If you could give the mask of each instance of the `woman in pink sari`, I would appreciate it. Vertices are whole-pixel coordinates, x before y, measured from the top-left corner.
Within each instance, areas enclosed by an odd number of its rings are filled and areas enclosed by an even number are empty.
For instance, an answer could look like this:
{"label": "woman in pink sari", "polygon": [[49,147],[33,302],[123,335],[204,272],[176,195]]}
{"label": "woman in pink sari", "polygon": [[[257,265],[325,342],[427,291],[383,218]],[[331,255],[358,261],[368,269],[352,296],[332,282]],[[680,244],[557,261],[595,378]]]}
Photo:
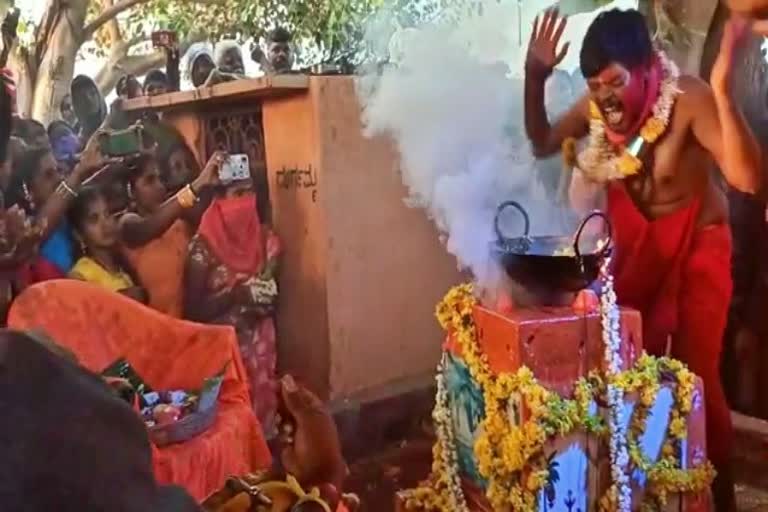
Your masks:
{"label": "woman in pink sari", "polygon": [[276,272],[280,245],[278,239],[268,226],[262,225],[258,215],[256,196],[251,180],[222,184],[216,197],[202,218],[198,231],[190,243],[185,274],[185,316],[194,321],[233,326],[236,330],[243,360],[248,374],[253,407],[267,437],[273,433],[277,406],[276,383],[276,338],[273,314],[277,297]]}

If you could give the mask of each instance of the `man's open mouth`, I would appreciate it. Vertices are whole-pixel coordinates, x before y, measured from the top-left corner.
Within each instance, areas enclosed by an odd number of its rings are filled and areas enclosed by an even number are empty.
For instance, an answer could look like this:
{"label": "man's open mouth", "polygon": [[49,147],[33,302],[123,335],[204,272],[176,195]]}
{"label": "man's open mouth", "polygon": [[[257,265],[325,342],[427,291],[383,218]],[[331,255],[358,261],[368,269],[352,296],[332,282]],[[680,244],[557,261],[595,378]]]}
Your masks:
{"label": "man's open mouth", "polygon": [[610,126],[618,126],[622,123],[624,116],[624,111],[621,106],[614,104],[609,105],[605,105],[601,106],[601,110],[605,119]]}

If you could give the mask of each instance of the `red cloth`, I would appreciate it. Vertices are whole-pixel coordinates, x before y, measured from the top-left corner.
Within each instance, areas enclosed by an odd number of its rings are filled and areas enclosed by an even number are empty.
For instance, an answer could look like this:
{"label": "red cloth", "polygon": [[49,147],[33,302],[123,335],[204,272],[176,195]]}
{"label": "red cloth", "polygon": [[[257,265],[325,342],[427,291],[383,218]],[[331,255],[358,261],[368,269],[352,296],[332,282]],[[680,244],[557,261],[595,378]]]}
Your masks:
{"label": "red cloth", "polygon": [[255,194],[250,194],[240,197],[215,199],[202,217],[198,232],[214,255],[220,262],[235,272],[250,274],[255,274],[259,272],[263,264],[265,255],[262,241],[261,224],[258,214]]}
{"label": "red cloth", "polygon": [[50,280],[61,279],[66,277],[62,271],[55,265],[42,257],[38,257],[34,262],[25,264],[18,271],[19,282],[22,289],[26,288],[34,284]]}
{"label": "red cloth", "polygon": [[730,228],[725,224],[697,228],[696,222],[700,211],[700,199],[696,199],[688,206],[651,222],[638,210],[622,184],[612,184],[608,189],[608,215],[613,227],[615,252],[614,261],[615,290],[621,305],[638,309],[643,317],[643,337],[645,349],[653,355],[665,355],[668,339],[671,343],[671,355],[687,364],[704,381],[709,457],[716,466],[728,463],[732,433],[730,413],[721,384],[719,366],[722,342],[732,290],[730,266],[731,242]]}
{"label": "red cloth", "polygon": [[13,329],[40,329],[58,343],[73,351],[86,368],[99,372],[121,357],[125,357],[152,388],[162,390],[199,388],[205,378],[213,376],[229,362],[221,391],[218,416],[210,430],[186,443],[153,449],[153,461],[157,480],[161,483],[173,483],[184,487],[198,502],[222,487],[228,476],[243,474],[271,467],[271,457],[260,426],[251,408],[246,375],[234,330],[230,327],[200,325],[171,318],[120,295],[85,282],[70,280],[45,281],[28,289],[13,303],[8,322]]}

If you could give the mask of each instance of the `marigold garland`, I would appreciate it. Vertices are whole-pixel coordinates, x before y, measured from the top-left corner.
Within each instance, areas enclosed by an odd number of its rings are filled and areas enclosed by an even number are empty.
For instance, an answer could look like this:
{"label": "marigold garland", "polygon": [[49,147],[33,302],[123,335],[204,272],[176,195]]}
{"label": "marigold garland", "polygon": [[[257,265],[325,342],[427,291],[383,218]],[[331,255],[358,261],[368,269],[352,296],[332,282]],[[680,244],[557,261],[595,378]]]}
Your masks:
{"label": "marigold garland", "polygon": [[[463,284],[450,290],[437,307],[436,316],[441,326],[451,335],[472,377],[483,392],[485,399],[485,413],[474,448],[480,474],[487,481],[486,496],[494,510],[537,511],[539,493],[548,482],[549,474],[544,448],[550,440],[580,430],[605,439],[608,434],[606,422],[600,415],[590,415],[590,406],[597,398],[606,396],[607,382],[595,372],[575,382],[573,399],[566,399],[540,385],[529,368],[523,367],[513,373],[494,374],[478,345],[473,313],[476,303],[471,284]],[[643,354],[632,369],[615,374],[610,382],[625,393],[638,396],[627,434],[627,444],[632,465],[644,471],[648,479],[643,510],[652,510],[665,503],[670,494],[699,492],[707,489],[716,474],[709,461],[689,469],[680,469],[681,443],[686,434],[685,419],[693,408],[695,377],[681,362],[667,358],[656,358]],[[467,510],[463,492],[456,488],[458,469],[455,457],[448,456],[444,450],[455,450],[452,434],[449,443],[444,432],[446,415],[450,416],[446,394],[441,392],[434,411],[443,426],[438,429],[438,440],[433,449],[433,471],[428,481],[420,487],[401,493],[409,510],[442,511]],[[674,401],[671,411],[667,438],[658,461],[654,464],[643,455],[638,439],[644,431],[649,411],[655,402],[662,383],[674,383]],[[510,422],[507,415],[511,402],[525,403],[526,419],[519,425]],[[618,503],[616,486],[611,486],[599,502],[601,510],[615,511]]]}
{"label": "marigold garland", "polygon": [[[592,100],[589,105],[590,129],[587,147],[576,158],[578,168],[591,180],[600,183],[624,178],[639,173],[643,164],[639,157],[644,148],[657,142],[666,131],[670,123],[675,102],[680,92],[678,85],[680,72],[676,64],[661,51],[657,51],[657,57],[661,64],[663,75],[659,95],[652,109],[652,115],[645,121],[636,137],[625,147],[616,148],[607,138],[605,122],[598,106]],[[563,152],[569,162],[573,141],[565,140]]]}

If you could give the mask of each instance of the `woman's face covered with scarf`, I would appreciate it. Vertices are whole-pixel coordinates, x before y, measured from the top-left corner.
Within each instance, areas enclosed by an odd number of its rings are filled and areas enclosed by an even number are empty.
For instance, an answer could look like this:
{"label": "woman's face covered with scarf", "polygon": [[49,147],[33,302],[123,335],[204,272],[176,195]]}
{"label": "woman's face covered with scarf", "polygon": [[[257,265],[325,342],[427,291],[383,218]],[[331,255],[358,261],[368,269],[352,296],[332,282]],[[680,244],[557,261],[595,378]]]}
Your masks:
{"label": "woman's face covered with scarf", "polygon": [[159,486],[154,479],[149,441],[144,425],[129,405],[117,398],[102,379],[52,351],[26,334],[4,330],[0,335],[0,427],[0,483],[0,501],[5,512],[80,512],[86,510],[120,510],[126,512],[201,512],[195,501],[179,488]]}
{"label": "woman's face covered with scarf", "polygon": [[207,81],[211,73],[215,69],[215,65],[211,56],[207,53],[202,53],[197,55],[192,62],[190,74],[191,81],[195,87],[200,87]]}
{"label": "woman's face covered with scarf", "polygon": [[221,72],[241,75],[245,75],[245,68],[241,51],[236,45],[228,44],[220,51],[217,64]]}

